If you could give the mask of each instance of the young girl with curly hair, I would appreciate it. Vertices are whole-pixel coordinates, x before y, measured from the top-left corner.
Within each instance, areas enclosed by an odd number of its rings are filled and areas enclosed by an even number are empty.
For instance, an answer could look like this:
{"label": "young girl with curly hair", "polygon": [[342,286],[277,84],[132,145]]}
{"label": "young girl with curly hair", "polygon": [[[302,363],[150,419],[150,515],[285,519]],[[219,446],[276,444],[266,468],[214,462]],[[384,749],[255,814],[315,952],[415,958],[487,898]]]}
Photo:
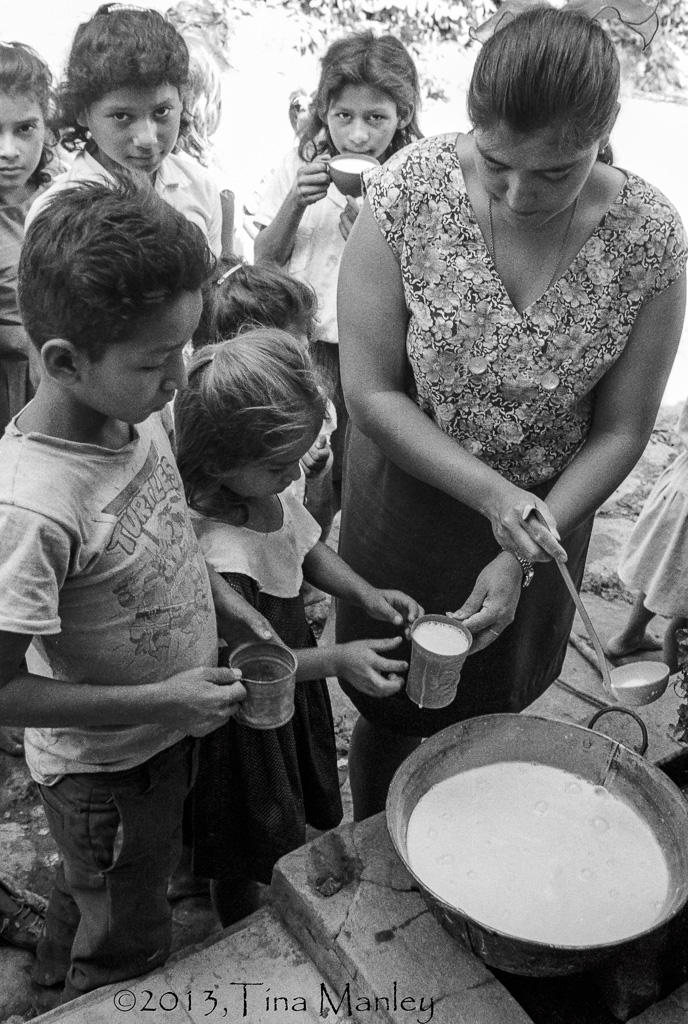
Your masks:
{"label": "young girl with curly hair", "polygon": [[161,197],[201,228],[216,256],[221,252],[222,212],[218,188],[209,172],[187,154],[175,151],[183,119],[183,99],[189,75],[189,53],[183,38],[170,21],[154,10],[114,4],[102,4],[88,21],[80,24],[75,34],[59,94],[58,124],[63,134],[64,147],[78,152],[72,165],[31,209],[30,220],[55,190],[83,180],[106,180],[124,169],[148,177]]}
{"label": "young girl with curly hair", "polygon": [[175,404],[177,458],[200,546],[209,564],[267,619],[281,640],[294,649],[298,661],[294,717],[280,728],[255,730],[239,723],[218,729],[201,741],[198,778],[193,795],[193,865],[196,875],[212,878],[215,906],[225,927],[256,907],[257,883],[268,883],[276,860],[305,842],[307,822],[320,830],[336,826],[342,815],[332,714],[325,677],[339,671],[355,686],[370,694],[394,692],[402,686],[406,663],[395,658],[399,636],[382,641],[317,647],[307,623],[300,591],[304,578],[327,592],[362,605],[373,618],[385,620],[398,633],[422,612],[414,600],[399,591],[373,588],[320,540],[320,528],[288,486],[300,473],[299,464],[321,429],[326,400],[305,347],[284,331],[262,328],[199,350],[188,371],[188,386],[179,392]]}

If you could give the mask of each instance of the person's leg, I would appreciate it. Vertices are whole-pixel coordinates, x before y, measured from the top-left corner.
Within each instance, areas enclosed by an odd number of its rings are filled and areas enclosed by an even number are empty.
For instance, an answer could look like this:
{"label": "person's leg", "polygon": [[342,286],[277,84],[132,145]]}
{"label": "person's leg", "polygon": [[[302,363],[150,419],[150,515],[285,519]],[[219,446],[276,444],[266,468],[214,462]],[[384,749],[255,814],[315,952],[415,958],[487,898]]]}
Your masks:
{"label": "person's leg", "polygon": [[350,781],[353,800],[354,821],[360,821],[384,809],[388,790],[394,774],[401,763],[421,742],[421,737],[401,735],[372,724],[360,715],[353,729],[348,760]]}
{"label": "person's leg", "polygon": [[181,853],[181,827],[183,803],[192,779],[191,750],[186,742],[164,751],[139,767],[122,772],[67,776],[55,787],[43,787],[42,794],[51,830],[63,856],[65,883],[81,914],[72,946],[71,964],[65,982],[63,1003],[103,985],[143,974],[165,962],[171,943],[171,909],[167,899],[167,883]]}
{"label": "person's leg", "polygon": [[56,866],[52,892],[49,899],[45,926],[36,950],[36,962],[32,971],[32,980],[43,987],[53,987],[63,984],[70,966],[72,946],[81,915],[66,883],[62,860]]}
{"label": "person's leg", "polygon": [[646,595],[640,591],[635,599],[629,616],[621,632],[610,638],[605,647],[605,651],[610,658],[620,658],[642,650],[660,650],[662,646],[661,642],[649,635],[646,631],[648,625],[654,617],[654,613],[647,609],[644,603]]}
{"label": "person's leg", "polygon": [[679,654],[678,631],[688,627],[688,618],[681,616],[675,616],[669,622],[664,635],[662,650],[663,650],[663,659],[669,668],[671,673],[677,672],[679,668]]}
{"label": "person's leg", "polygon": [[213,905],[223,927],[227,927],[241,920],[255,911],[262,905],[261,895],[265,888],[261,883],[245,877],[235,876],[211,881],[211,897]]}

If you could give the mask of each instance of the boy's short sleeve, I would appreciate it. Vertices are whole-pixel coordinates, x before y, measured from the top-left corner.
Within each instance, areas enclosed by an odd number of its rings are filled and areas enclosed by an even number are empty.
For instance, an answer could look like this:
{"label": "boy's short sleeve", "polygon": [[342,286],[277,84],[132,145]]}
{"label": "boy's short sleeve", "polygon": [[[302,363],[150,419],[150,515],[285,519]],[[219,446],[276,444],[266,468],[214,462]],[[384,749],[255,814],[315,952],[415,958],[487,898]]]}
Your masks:
{"label": "boy's short sleeve", "polygon": [[68,573],[70,558],[70,547],[68,535],[59,525],[41,514],[12,505],[0,504],[0,631],[30,635],[51,634],[60,633],[61,623],[58,611],[60,590]]}

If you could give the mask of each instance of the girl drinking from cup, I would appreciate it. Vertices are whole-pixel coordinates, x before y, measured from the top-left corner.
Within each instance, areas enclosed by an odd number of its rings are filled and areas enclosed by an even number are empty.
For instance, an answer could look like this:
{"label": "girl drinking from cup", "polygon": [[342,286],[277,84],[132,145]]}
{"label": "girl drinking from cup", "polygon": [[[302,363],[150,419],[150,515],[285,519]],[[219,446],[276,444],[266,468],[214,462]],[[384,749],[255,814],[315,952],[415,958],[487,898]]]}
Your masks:
{"label": "girl drinking from cup", "polygon": [[[618,110],[619,63],[611,40],[598,22],[577,12],[538,5],[515,15],[504,2],[498,13],[501,21],[478,55],[467,97],[473,130],[419,141],[368,174],[366,199],[341,263],[339,320],[344,391],[351,416],[340,543],[343,556],[362,576],[412,591],[431,613],[455,609],[475,638],[454,703],[437,712],[417,708],[401,693],[374,702],[342,683],[361,713],[353,733],[349,765],[356,818],[382,810],[393,771],[422,737],[475,714],[522,711],[556,679],[563,661],[575,609],[554,560],[567,560],[571,574],[580,587],[594,512],[628,473],[647,444],[680,336],[685,308],[686,238],[676,210],[655,187],[609,161],[609,140]],[[337,608],[337,638],[384,635],[384,629],[344,601]]]}
{"label": "girl drinking from cup", "polygon": [[[372,588],[319,539],[320,529],[288,485],[300,474],[299,460],[308,452],[322,426],[326,400],[304,348],[292,336],[275,329],[253,330],[197,352],[189,368],[189,384],[176,399],[177,458],[201,547],[208,563],[265,616],[283,642],[294,649],[298,660],[294,717],[279,728],[255,731],[239,723],[216,731],[201,743],[199,773],[193,800],[193,873],[214,879],[213,892],[216,907],[224,926],[255,909],[259,882],[268,883],[276,859],[305,842],[305,822],[319,829],[334,827],[342,817],[331,706],[323,677],[339,673],[368,695],[392,693],[402,687],[406,663],[393,657],[400,631],[422,612],[416,602],[399,591]],[[396,637],[318,648],[307,625],[300,589],[304,578],[322,590],[361,605],[372,618],[386,620]]]}
{"label": "girl drinking from cup", "polygon": [[89,20],[78,27],[70,50],[65,78],[60,89],[58,123],[63,132],[62,145],[78,152],[71,166],[31,208],[32,219],[54,191],[84,180],[107,180],[123,168],[148,177],[161,197],[202,229],[215,256],[221,254],[222,214],[219,191],[209,172],[184,152],[173,152],[179,136],[182,113],[182,98],[189,74],[189,54],[182,36],[167,19],[154,10],[113,3],[101,5]]}
{"label": "girl drinking from cup", "polygon": [[340,152],[374,157],[381,162],[421,135],[416,118],[419,104],[418,77],[414,62],[402,43],[392,35],[376,37],[369,31],[339,39],[330,46],[322,60],[320,80],[311,105],[310,115],[296,150],[292,150],[270,178],[254,219],[260,230],[254,242],[255,262],[272,261],[311,285],[317,294],[319,313],[316,335],[311,345],[313,358],[328,382],[336,410],[338,426],[332,438],[334,457],[333,475],[338,505],[344,433],[348,418],[342,397],[339,370],[336,294],[339,264],[346,240],[360,210],[357,200],[341,194],[331,182],[328,170],[329,159]]}

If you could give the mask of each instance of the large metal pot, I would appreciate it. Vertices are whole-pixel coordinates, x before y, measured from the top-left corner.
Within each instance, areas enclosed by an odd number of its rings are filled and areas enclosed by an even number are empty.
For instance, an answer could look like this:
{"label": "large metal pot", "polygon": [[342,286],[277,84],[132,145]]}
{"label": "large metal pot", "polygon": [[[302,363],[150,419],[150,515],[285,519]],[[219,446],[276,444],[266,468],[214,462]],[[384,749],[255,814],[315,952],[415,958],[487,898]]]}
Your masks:
{"label": "large metal pot", "polygon": [[[513,973],[531,976],[556,976],[596,968],[607,960],[657,944],[688,900],[688,806],[681,793],[663,772],[623,745],[586,727],[528,715],[496,714],[469,719],[449,727],[423,742],[398,768],[389,791],[386,808],[387,825],[395,849],[416,882],[431,910],[452,936],[462,942],[489,965]],[[650,825],[663,851],[669,867],[670,893],[661,918],[652,928],[615,943],[592,946],[555,946],[504,934],[472,918],[433,893],[410,868],[407,856],[406,837],[409,818],[418,801],[434,784],[468,769],[503,761],[526,761],[570,771],[628,802]]]}

